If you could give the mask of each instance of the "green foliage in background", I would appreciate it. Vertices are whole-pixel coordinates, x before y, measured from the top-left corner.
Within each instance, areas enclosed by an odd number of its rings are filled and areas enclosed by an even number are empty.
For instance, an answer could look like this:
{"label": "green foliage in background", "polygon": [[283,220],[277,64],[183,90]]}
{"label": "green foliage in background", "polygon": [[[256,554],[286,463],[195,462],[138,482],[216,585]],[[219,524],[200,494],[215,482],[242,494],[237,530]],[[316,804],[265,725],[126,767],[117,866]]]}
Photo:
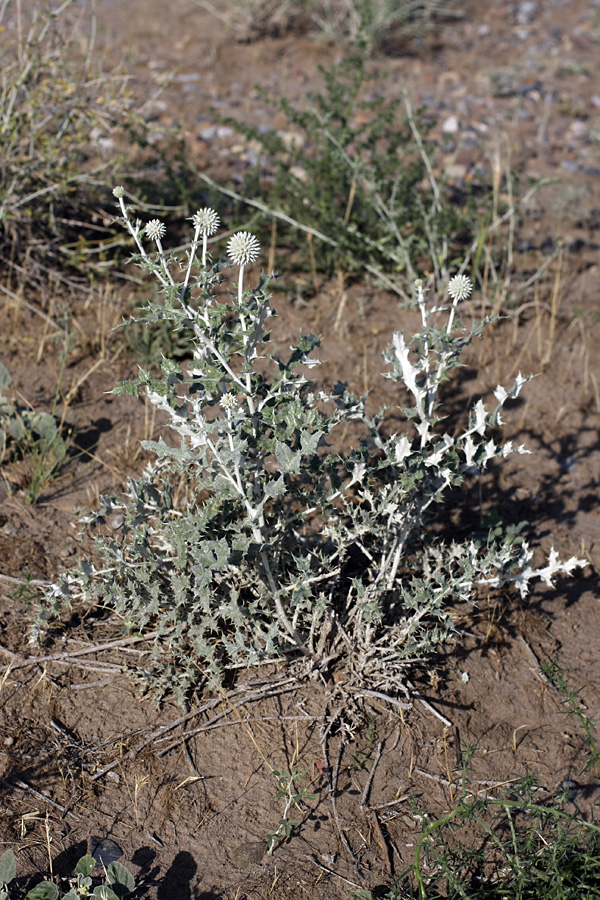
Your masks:
{"label": "green foliage in background", "polygon": [[259,40],[267,36],[280,36],[287,33],[312,32],[316,37],[349,47],[363,41],[373,50],[390,48],[390,39],[396,36],[422,36],[442,14],[452,15],[452,3],[448,0],[341,0],[257,0],[234,0],[223,7],[207,0],[193,0],[229,26],[241,41]]}
{"label": "green foliage in background", "polygon": [[[66,0],[52,13],[37,5],[0,4],[0,256],[14,284],[44,282],[50,274],[68,266],[87,276],[102,274],[115,242],[109,214],[103,213],[108,189],[124,159],[136,154],[142,160],[142,146],[147,145],[150,127],[128,86],[128,76],[116,70],[106,72],[94,48],[95,26],[94,9],[78,0]],[[157,146],[151,154],[155,166],[160,154]]]}
{"label": "green foliage in background", "polygon": [[66,460],[70,444],[70,432],[65,427],[64,420],[57,419],[54,413],[56,404],[51,412],[41,412],[29,407],[17,404],[13,397],[4,396],[2,391],[10,385],[11,381],[10,375],[5,366],[0,362],[0,472],[3,465],[21,459],[25,466],[25,488],[27,499],[32,503],[36,502],[45,488],[55,479]]}
{"label": "green foliage in background", "polygon": [[[490,211],[489,192],[484,190],[479,199],[465,193],[457,198],[441,176],[435,178],[431,162],[440,150],[426,135],[432,123],[421,110],[415,115],[407,99],[387,100],[378,91],[378,80],[367,76],[367,55],[364,43],[342,62],[321,70],[325,89],[297,107],[285,99],[274,101],[265,90],[257,88],[264,102],[282,111],[288,119],[288,132],[265,131],[227,116],[220,119],[243,134],[257,150],[258,161],[247,173],[242,194],[251,207],[268,211],[277,224],[277,245],[301,251],[305,264],[320,273],[352,275],[366,270],[407,298],[410,283],[421,273],[431,272],[441,282],[463,259],[479,228],[478,204]],[[271,232],[266,226],[262,240],[268,244]]]}

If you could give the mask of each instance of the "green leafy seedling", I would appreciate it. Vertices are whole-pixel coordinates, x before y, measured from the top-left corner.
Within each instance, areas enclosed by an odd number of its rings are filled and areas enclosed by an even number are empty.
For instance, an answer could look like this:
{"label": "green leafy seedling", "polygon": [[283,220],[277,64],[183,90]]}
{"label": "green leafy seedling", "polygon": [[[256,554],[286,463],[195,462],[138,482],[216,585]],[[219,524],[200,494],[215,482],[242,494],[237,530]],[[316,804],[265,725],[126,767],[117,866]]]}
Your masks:
{"label": "green leafy seedling", "polygon": [[57,887],[53,882],[47,881],[42,881],[31,890],[30,890],[26,896],[26,900],[58,900],[59,895],[59,891]]}
{"label": "green leafy seedling", "polygon": [[0,900],[8,900],[10,895],[7,889],[8,884],[15,878],[16,872],[16,862],[14,853],[12,849],[8,849],[0,857]]}
{"label": "green leafy seedling", "polygon": [[115,861],[110,864],[107,870],[106,880],[112,891],[120,900],[135,889],[135,880],[132,874],[125,866],[120,863]]}
{"label": "green leafy seedling", "polygon": [[97,886],[94,890],[93,895],[98,900],[119,900],[119,896],[106,884]]}
{"label": "green leafy seedling", "polygon": [[89,854],[80,858],[75,868],[76,873],[85,877],[91,876],[92,873],[97,864],[95,858]]}

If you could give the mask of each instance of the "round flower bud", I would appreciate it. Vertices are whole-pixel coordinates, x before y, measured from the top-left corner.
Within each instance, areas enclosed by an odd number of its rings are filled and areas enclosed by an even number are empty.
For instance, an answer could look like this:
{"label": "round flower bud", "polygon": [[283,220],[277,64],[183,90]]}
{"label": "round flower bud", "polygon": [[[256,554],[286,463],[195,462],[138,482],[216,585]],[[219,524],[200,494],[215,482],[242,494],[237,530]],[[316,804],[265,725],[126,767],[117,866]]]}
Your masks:
{"label": "round flower bud", "polygon": [[244,266],[254,261],[258,258],[260,250],[260,245],[255,236],[248,232],[238,232],[231,237],[227,245],[227,252],[230,259],[233,263],[240,266]]}
{"label": "round flower bud", "polygon": [[218,214],[211,208],[207,207],[197,211],[192,217],[192,220],[195,227],[202,235],[211,236],[217,232],[220,222]]}
{"label": "round flower bud", "polygon": [[230,392],[226,393],[220,398],[219,403],[223,410],[228,411],[232,411],[237,408],[237,402],[234,394]]}
{"label": "round flower bud", "polygon": [[453,277],[448,284],[448,292],[454,302],[459,302],[470,297],[472,290],[472,283],[469,277],[461,274]]}
{"label": "round flower bud", "polygon": [[112,190],[113,196],[117,199],[121,199],[124,195],[124,188],[121,186],[117,186]]}
{"label": "round flower bud", "polygon": [[152,240],[160,240],[166,233],[166,227],[159,219],[152,219],[145,227],[145,232],[147,237]]}

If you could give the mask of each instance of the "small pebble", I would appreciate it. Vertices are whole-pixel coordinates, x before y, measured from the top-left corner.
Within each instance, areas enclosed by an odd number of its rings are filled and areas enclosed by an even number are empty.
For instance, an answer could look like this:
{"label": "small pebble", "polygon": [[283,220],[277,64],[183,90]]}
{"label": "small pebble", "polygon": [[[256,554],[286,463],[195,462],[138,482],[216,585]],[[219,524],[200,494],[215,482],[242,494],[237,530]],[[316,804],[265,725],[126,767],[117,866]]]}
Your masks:
{"label": "small pebble", "polygon": [[559,792],[566,792],[565,797],[566,802],[573,802],[575,798],[578,791],[581,787],[578,783],[570,779],[565,779],[559,786]]}
{"label": "small pebble", "polygon": [[306,171],[303,167],[299,165],[295,165],[290,168],[290,174],[302,182],[306,182],[308,179],[308,175]]}
{"label": "small pebble", "polygon": [[259,841],[257,842],[244,842],[234,849],[231,854],[231,860],[236,867],[241,868],[246,868],[254,864],[260,863],[267,849],[267,841]]}
{"label": "small pebble", "polygon": [[209,140],[217,138],[221,139],[232,136],[235,132],[231,127],[213,125],[203,129],[200,133],[200,137],[204,140]]}
{"label": "small pebble", "polygon": [[570,457],[565,458],[560,460],[560,466],[562,471],[566,473],[570,472],[573,469],[579,464],[577,460]]}
{"label": "small pebble", "polygon": [[305,139],[303,135],[297,132],[279,131],[276,133],[282,141],[287,150],[296,150],[303,147],[305,143]]}
{"label": "small pebble", "polygon": [[114,531],[119,529],[122,526],[126,516],[122,513],[115,513],[110,515],[107,521],[109,528]]}
{"label": "small pebble", "polygon": [[106,839],[92,838],[91,842],[92,854],[98,865],[108,867],[110,863],[115,862],[123,856],[123,851],[119,845],[114,841],[110,839]]}
{"label": "small pebble", "polygon": [[452,115],[447,118],[442,125],[442,129],[443,133],[448,134],[455,134],[459,129],[459,124],[457,116]]}
{"label": "small pebble", "polygon": [[537,7],[537,3],[532,0],[526,0],[520,4],[517,11],[516,18],[519,25],[526,25],[531,23],[534,17]]}
{"label": "small pebble", "polygon": [[464,178],[467,172],[467,167],[462,164],[451,164],[446,167],[446,175],[451,179],[456,180],[460,180]]}

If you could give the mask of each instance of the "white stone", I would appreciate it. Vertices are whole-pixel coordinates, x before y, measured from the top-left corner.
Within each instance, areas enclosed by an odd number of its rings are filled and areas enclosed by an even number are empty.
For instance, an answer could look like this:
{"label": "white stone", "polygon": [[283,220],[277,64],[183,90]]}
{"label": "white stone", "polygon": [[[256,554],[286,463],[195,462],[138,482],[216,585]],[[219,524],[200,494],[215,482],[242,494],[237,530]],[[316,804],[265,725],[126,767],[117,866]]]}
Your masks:
{"label": "white stone", "polygon": [[443,122],[442,129],[443,133],[448,134],[454,134],[458,132],[459,128],[459,124],[458,119],[455,115],[451,115]]}

